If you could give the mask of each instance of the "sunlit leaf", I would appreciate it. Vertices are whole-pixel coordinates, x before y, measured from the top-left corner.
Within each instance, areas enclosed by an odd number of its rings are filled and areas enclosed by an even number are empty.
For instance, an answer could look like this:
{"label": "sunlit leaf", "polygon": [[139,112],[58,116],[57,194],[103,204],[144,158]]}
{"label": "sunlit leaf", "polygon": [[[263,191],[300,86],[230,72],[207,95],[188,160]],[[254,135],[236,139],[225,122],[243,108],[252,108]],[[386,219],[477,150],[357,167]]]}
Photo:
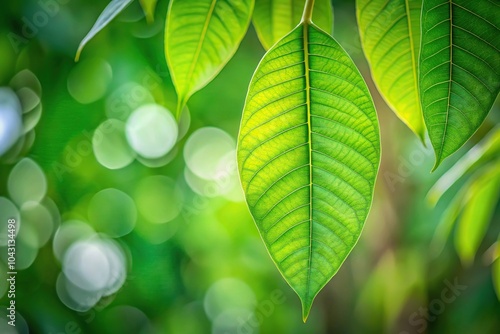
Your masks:
{"label": "sunlit leaf", "polygon": [[154,17],[157,1],[158,0],[139,0],[141,6],[143,10],[146,17],[146,20],[150,23],[152,23],[154,21]]}
{"label": "sunlit leaf", "polygon": [[85,45],[99,32],[112,20],[130,4],[133,0],[112,0],[106,7],[100,15],[95,23],[85,37],[84,37],[79,46],[75,57],[75,61],[78,61],[81,53]]}
{"label": "sunlit leaf", "polygon": [[472,148],[445,173],[441,176],[428,193],[427,198],[431,205],[435,205],[446,191],[457,182],[461,178],[494,159],[500,159],[500,126],[497,126],[479,143]]}
{"label": "sunlit leaf", "polygon": [[230,1],[200,0],[194,6],[191,1],[179,0],[172,0],[169,6],[166,23],[165,40],[165,51],[167,61],[178,96],[178,103],[177,116],[191,96],[211,81],[222,69],[236,51],[247,30],[253,9],[254,0],[234,0]]}
{"label": "sunlit leaf", "polygon": [[373,78],[382,95],[388,104],[402,121],[424,142],[425,128],[418,90],[418,57],[420,45],[420,16],[422,0],[356,0],[358,22],[362,46],[370,66]]}
{"label": "sunlit leaf", "polygon": [[425,121],[436,156],[435,170],[444,159],[460,148],[480,126],[491,108],[500,88],[500,9],[500,2],[491,0],[424,0],[422,15],[422,35],[420,59],[420,73],[419,77],[422,106]]}
{"label": "sunlit leaf", "polygon": [[380,158],[380,143],[378,123],[372,99],[363,78],[346,52],[332,37],[306,20],[271,48],[261,61],[251,81],[243,114],[238,143],[238,162],[240,175],[247,202],[263,240],[272,258],[285,279],[301,298],[304,321],[307,317],[315,296],[338,270],[358,240],[372,202],[372,196]]}
{"label": "sunlit leaf", "polygon": [[[253,23],[260,41],[265,49],[267,50],[299,24],[301,18],[305,0],[256,0],[253,18]],[[333,29],[333,9],[330,0],[316,0],[314,6],[313,22],[320,28],[331,35]]]}
{"label": "sunlit leaf", "polygon": [[455,243],[457,251],[461,259],[464,264],[470,264],[473,260],[476,252],[485,234],[500,195],[500,163],[496,163],[487,169],[471,186],[468,191],[470,192],[470,198],[465,207],[460,219],[455,239]]}

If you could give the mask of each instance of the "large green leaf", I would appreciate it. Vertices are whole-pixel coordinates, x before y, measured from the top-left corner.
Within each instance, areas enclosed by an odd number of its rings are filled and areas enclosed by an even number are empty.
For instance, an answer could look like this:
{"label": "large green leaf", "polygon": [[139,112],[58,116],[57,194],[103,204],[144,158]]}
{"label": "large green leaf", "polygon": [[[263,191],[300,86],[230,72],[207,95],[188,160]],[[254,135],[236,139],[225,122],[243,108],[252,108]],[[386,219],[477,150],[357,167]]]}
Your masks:
{"label": "large green leaf", "polygon": [[358,22],[362,46],[371,69],[373,79],[387,103],[404,123],[423,141],[425,137],[425,128],[418,90],[418,58],[420,43],[420,14],[422,0],[356,0]]}
{"label": "large green leaf", "polygon": [[[260,41],[265,49],[267,50],[299,24],[304,6],[304,0],[256,0],[253,18],[253,23]],[[320,28],[331,35],[333,29],[333,9],[330,0],[316,0],[314,6],[313,22]]]}
{"label": "large green leaf", "polygon": [[500,88],[500,5],[498,1],[488,0],[424,0],[422,12],[422,34],[420,60],[420,88],[422,105],[425,121],[436,156],[435,170],[443,160],[461,147],[479,127],[491,108]]}
{"label": "large green leaf", "polygon": [[455,239],[455,243],[457,251],[463,263],[467,265],[471,263],[480,244],[486,233],[487,228],[495,209],[500,193],[500,163],[497,162],[485,170],[469,188],[470,198],[463,211],[458,227]]}
{"label": "large green leaf", "polygon": [[333,38],[308,21],[304,21],[269,50],[261,61],[251,81],[243,114],[238,143],[238,163],[240,175],[247,202],[262,238],[272,258],[285,279],[300,297],[305,321],[316,295],[338,270],[358,240],[371,205],[374,186],[380,159],[380,143],[378,123],[372,99],[363,79],[350,57]]}
{"label": "large green leaf", "polygon": [[169,5],[166,22],[165,41],[166,58],[178,96],[178,102],[177,117],[191,95],[205,86],[220,72],[236,51],[247,30],[253,9],[254,0],[200,0],[195,3],[183,0],[172,0]]}
{"label": "large green leaf", "polygon": [[95,23],[87,34],[80,43],[75,57],[75,61],[78,61],[81,53],[85,45],[99,32],[117,16],[121,12],[133,1],[131,0],[112,0],[105,8],[98,18]]}

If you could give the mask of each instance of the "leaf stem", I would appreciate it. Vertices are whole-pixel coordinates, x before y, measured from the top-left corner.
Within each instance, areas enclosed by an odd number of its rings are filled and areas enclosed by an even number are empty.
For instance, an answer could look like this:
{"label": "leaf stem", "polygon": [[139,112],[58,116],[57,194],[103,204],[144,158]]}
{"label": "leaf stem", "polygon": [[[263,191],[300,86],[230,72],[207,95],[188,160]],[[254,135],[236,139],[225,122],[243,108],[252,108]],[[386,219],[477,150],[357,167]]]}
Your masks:
{"label": "leaf stem", "polygon": [[311,23],[312,21],[312,15],[314,4],[314,0],[306,0],[302,17],[301,22]]}

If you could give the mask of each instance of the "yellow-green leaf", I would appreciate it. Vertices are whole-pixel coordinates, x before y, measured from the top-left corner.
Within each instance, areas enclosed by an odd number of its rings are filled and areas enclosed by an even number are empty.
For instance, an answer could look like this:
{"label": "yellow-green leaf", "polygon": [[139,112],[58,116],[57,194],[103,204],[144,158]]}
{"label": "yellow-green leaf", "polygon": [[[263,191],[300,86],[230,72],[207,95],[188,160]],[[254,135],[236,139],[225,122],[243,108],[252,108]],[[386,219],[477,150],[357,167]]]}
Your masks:
{"label": "yellow-green leaf", "polygon": [[149,24],[150,23],[154,22],[154,17],[157,1],[158,0],[139,0],[141,6],[143,10],[147,20]]}
{"label": "yellow-green leaf", "polygon": [[459,180],[466,175],[490,162],[491,160],[500,159],[500,125],[492,129],[488,135],[479,143],[473,147],[450,168],[447,172],[442,175],[429,191],[427,197],[428,201],[433,205],[437,203],[444,193]]}
{"label": "yellow-green leaf", "polygon": [[216,76],[235,53],[248,28],[254,4],[254,0],[200,0],[195,3],[183,0],[172,0],[169,5],[166,22],[165,41],[166,58],[178,96],[178,102],[177,117],[189,98],[208,83]]}
{"label": "yellow-green leaf", "polygon": [[467,265],[471,264],[475,256],[475,254],[485,234],[500,195],[500,163],[492,163],[475,181],[468,190],[470,197],[463,211],[458,227],[455,239],[455,243],[457,251],[463,263]]}
{"label": "yellow-green leaf", "polygon": [[420,102],[418,87],[418,58],[420,43],[420,13],[422,0],[356,0],[356,10],[360,33],[361,43],[365,54],[370,66],[373,78],[381,94],[387,103],[400,119],[424,142],[425,134],[425,127]]}
{"label": "yellow-green leaf", "polygon": [[305,322],[316,295],[338,270],[358,240],[370,208],[380,157],[379,127],[372,99],[365,82],[351,59],[341,46],[329,35],[306,20],[270,49],[261,61],[251,81],[243,113],[238,142],[238,163],[240,176],[247,202],[262,238],[274,262],[285,279],[301,299]]}
{"label": "yellow-green leaf", "polygon": [[436,158],[434,169],[438,167],[444,159],[456,151],[474,134],[489,112],[500,89],[500,2],[491,0],[424,0],[422,12],[422,30],[419,79],[420,92],[424,117]]}
{"label": "yellow-green leaf", "polygon": [[[304,6],[305,0],[256,0],[253,18],[253,23],[260,41],[264,48],[267,50],[299,24]],[[320,28],[331,35],[333,29],[333,9],[330,0],[316,0],[314,6],[313,22]]]}

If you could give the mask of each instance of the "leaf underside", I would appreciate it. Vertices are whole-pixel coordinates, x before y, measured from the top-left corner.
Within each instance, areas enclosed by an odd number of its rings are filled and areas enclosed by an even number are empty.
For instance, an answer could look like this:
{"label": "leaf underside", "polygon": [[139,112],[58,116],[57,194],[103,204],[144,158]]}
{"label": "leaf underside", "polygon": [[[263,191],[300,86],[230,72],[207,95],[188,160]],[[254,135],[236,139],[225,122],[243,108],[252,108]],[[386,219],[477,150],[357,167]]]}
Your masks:
{"label": "leaf underside", "polygon": [[85,37],[84,37],[79,45],[75,58],[75,61],[78,61],[81,53],[86,44],[99,32],[130,4],[133,0],[112,0],[105,8],[98,18],[95,23]]}
{"label": "leaf underside", "polygon": [[422,0],[356,0],[356,9],[362,46],[370,66],[373,78],[382,96],[400,119],[424,142],[425,136],[425,128],[418,89],[418,58],[420,43],[420,16]]}
{"label": "leaf underside", "polygon": [[[256,0],[253,18],[253,23],[260,41],[264,48],[267,50],[296,27],[300,22],[304,6],[304,0]],[[333,30],[333,8],[330,0],[316,0],[314,5],[313,16],[312,20],[316,25],[327,33],[331,34]]]}
{"label": "leaf underside", "polygon": [[284,278],[301,298],[304,322],[316,295],[338,270],[357,241],[370,208],[380,157],[380,144],[378,123],[372,99],[361,75],[348,55],[333,38],[311,23],[302,23],[270,49],[262,60],[252,78],[243,114],[238,143],[238,163],[240,175],[247,202],[262,238],[271,256]]}
{"label": "leaf underside", "polygon": [[191,1],[177,0],[171,0],[166,21],[165,42],[165,49],[167,62],[177,91],[179,104],[178,111],[182,109],[190,96],[210,82],[222,69],[236,51],[247,30],[253,9],[253,0],[201,0],[196,2],[196,7]]}
{"label": "leaf underside", "polygon": [[491,0],[424,0],[422,14],[422,35],[420,59],[420,88],[422,105],[425,121],[436,156],[435,169],[447,157],[456,151],[474,134],[489,112],[500,89],[500,2]]}

